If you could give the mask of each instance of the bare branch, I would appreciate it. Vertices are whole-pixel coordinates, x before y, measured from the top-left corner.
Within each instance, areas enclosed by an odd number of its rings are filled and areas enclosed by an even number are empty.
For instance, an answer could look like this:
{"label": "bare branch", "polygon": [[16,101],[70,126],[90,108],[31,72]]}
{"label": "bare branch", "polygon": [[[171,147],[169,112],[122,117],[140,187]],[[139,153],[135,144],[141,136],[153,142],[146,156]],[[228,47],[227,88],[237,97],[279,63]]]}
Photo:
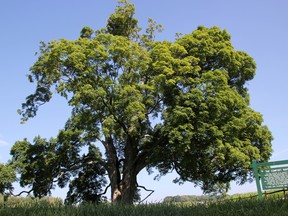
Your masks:
{"label": "bare branch", "polygon": [[18,194],[14,195],[16,194],[12,194],[14,193],[11,191],[10,192],[11,195],[15,197],[20,196],[24,193],[27,193],[28,195],[34,190],[32,189],[29,191],[23,191]]}
{"label": "bare branch", "polygon": [[111,182],[105,189],[103,193],[99,194],[99,196],[101,196],[107,193],[108,188],[111,187]]}
{"label": "bare branch", "polygon": [[137,187],[144,189],[145,191],[149,191],[150,192],[143,200],[139,201],[139,204],[142,203],[155,192],[153,191],[155,190],[147,189],[143,186],[138,185],[138,184],[137,182]]}

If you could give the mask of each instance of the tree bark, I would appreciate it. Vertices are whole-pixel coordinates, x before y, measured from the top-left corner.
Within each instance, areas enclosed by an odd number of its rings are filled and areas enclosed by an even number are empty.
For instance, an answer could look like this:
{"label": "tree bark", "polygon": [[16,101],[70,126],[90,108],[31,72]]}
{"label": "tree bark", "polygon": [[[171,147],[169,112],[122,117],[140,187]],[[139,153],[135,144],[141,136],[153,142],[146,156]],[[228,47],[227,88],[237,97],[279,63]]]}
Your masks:
{"label": "tree bark", "polygon": [[114,185],[114,186],[111,191],[112,203],[119,204],[133,204],[134,198],[136,192],[137,186],[136,174],[134,173],[127,173],[127,175],[123,177],[123,178],[118,185]]}
{"label": "tree bark", "polygon": [[119,160],[117,157],[116,166],[110,166],[111,168],[110,174],[109,176],[111,184],[111,197],[112,203],[133,204],[133,203],[137,188],[137,174],[140,172],[137,169],[137,165],[136,161],[137,157],[137,144],[136,146],[137,139],[128,136],[127,142],[124,150],[123,169],[122,175],[119,170],[120,166]]}
{"label": "tree bark", "polygon": [[111,137],[107,137],[106,136],[105,141],[102,142],[104,145],[106,151],[107,163],[106,169],[107,169],[108,174],[111,186],[111,199],[112,203],[116,203],[121,201],[122,200],[118,198],[121,197],[121,187],[120,189],[121,176],[119,168],[120,168],[119,159],[118,159],[116,150],[114,145],[113,140]]}

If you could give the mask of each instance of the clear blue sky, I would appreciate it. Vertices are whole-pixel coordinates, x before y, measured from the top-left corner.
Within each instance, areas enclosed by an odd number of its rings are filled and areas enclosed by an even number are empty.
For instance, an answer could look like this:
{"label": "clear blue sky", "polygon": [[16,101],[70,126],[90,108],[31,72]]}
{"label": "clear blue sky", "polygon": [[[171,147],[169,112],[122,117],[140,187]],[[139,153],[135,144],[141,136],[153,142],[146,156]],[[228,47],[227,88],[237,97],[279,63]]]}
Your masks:
{"label": "clear blue sky", "polygon": [[[164,26],[165,30],[158,38],[173,41],[176,32],[191,33],[199,24],[208,27],[217,26],[228,31],[232,36],[232,43],[236,49],[245,51],[254,58],[257,64],[257,74],[253,81],[249,81],[249,87],[251,99],[251,107],[263,114],[264,120],[274,135],[272,161],[288,159],[288,129],[287,125],[288,119],[288,102],[286,98],[288,91],[288,73],[287,69],[288,55],[288,30],[287,26],[288,16],[288,0],[244,0],[240,1],[222,0],[180,0],[176,1],[168,0],[133,0],[136,7],[136,16],[139,20],[140,25],[145,28],[147,19],[151,17]],[[73,40],[77,38],[82,27],[87,26],[97,29],[104,27],[108,17],[114,10],[117,0],[48,0],[44,1],[34,0],[25,1],[18,0],[0,1],[0,71],[1,75],[0,92],[0,163],[4,163],[10,158],[9,151],[11,147],[17,140],[21,140],[26,136],[30,141],[37,135],[48,138],[56,135],[70,113],[64,101],[58,98],[41,108],[36,118],[30,120],[24,125],[20,125],[20,117],[16,112],[29,94],[33,92],[34,86],[28,82],[26,75],[36,59],[34,55],[38,50],[40,41],[50,41],[55,39],[64,38]],[[153,174],[151,177],[141,172],[139,183],[156,191],[150,198],[150,201],[159,201],[168,195],[201,194],[201,191],[189,183],[179,186],[172,183],[174,174],[164,177],[158,182],[153,180]],[[256,190],[255,183],[239,187],[234,185],[230,193],[238,193]],[[54,195],[63,197],[63,193],[57,190]]]}

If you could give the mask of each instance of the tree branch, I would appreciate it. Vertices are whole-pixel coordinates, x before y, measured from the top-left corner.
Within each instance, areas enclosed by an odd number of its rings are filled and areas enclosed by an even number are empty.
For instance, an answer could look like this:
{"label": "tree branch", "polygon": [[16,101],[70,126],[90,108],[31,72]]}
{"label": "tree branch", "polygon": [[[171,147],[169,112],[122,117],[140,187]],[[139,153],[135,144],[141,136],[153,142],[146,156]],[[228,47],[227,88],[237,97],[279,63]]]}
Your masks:
{"label": "tree branch", "polygon": [[[147,109],[147,113],[148,115],[152,113],[163,100],[159,97],[160,99],[156,101],[156,104],[155,102],[153,107],[151,107],[151,109],[149,112]],[[158,94],[158,96],[159,96],[159,95]]]}
{"label": "tree branch", "polygon": [[142,203],[149,197],[154,193],[154,190],[147,189],[143,186],[138,185],[138,184],[137,182],[137,187],[144,189],[145,191],[149,191],[150,192],[144,199],[139,202],[139,204]]}
{"label": "tree branch", "polygon": [[111,187],[111,183],[109,183],[109,184],[105,189],[103,193],[99,194],[99,196],[101,196],[107,193],[108,188]]}
{"label": "tree branch", "polygon": [[128,133],[127,129],[124,123],[123,125],[123,121],[122,123],[117,116],[116,116],[114,112],[106,102],[104,98],[102,96],[101,98],[103,103],[107,108],[116,121],[122,128],[127,135]]}
{"label": "tree branch", "polygon": [[27,193],[28,195],[33,191],[33,187],[30,191],[23,191],[18,194],[14,195],[16,194],[12,194],[14,193],[11,191],[10,192],[11,195],[15,197],[20,196],[24,193]]}

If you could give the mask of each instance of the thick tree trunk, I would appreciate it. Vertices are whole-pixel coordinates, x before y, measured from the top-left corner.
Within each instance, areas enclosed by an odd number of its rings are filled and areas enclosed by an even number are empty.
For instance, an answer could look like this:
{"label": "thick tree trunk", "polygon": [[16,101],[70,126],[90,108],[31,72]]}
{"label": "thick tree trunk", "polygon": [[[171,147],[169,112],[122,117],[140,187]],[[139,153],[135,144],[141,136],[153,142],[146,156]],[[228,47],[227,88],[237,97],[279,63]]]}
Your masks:
{"label": "thick tree trunk", "polygon": [[112,203],[114,203],[119,204],[117,203],[124,204],[133,204],[135,194],[137,189],[136,174],[134,173],[127,173],[126,175],[124,174],[119,184],[112,186],[111,184],[111,197]]}
{"label": "thick tree trunk", "polygon": [[137,184],[136,179],[137,179],[136,174],[132,173],[129,173],[128,175],[124,177],[122,183],[121,181],[122,193],[122,202],[125,203],[129,204],[133,204],[133,203],[137,188]]}
{"label": "thick tree trunk", "polygon": [[[111,184],[111,197],[112,203],[133,204],[133,203],[137,188],[137,175],[139,172],[137,165],[137,149],[135,143],[137,143],[137,140],[130,137],[128,137],[124,152],[124,158],[120,160],[124,161],[123,162],[122,167],[123,172],[121,174],[119,170],[121,164],[115,154],[114,157],[114,161],[111,157],[111,162],[114,163],[114,167],[112,163],[110,167],[110,172],[109,176]],[[117,160],[115,164],[115,159]]]}

